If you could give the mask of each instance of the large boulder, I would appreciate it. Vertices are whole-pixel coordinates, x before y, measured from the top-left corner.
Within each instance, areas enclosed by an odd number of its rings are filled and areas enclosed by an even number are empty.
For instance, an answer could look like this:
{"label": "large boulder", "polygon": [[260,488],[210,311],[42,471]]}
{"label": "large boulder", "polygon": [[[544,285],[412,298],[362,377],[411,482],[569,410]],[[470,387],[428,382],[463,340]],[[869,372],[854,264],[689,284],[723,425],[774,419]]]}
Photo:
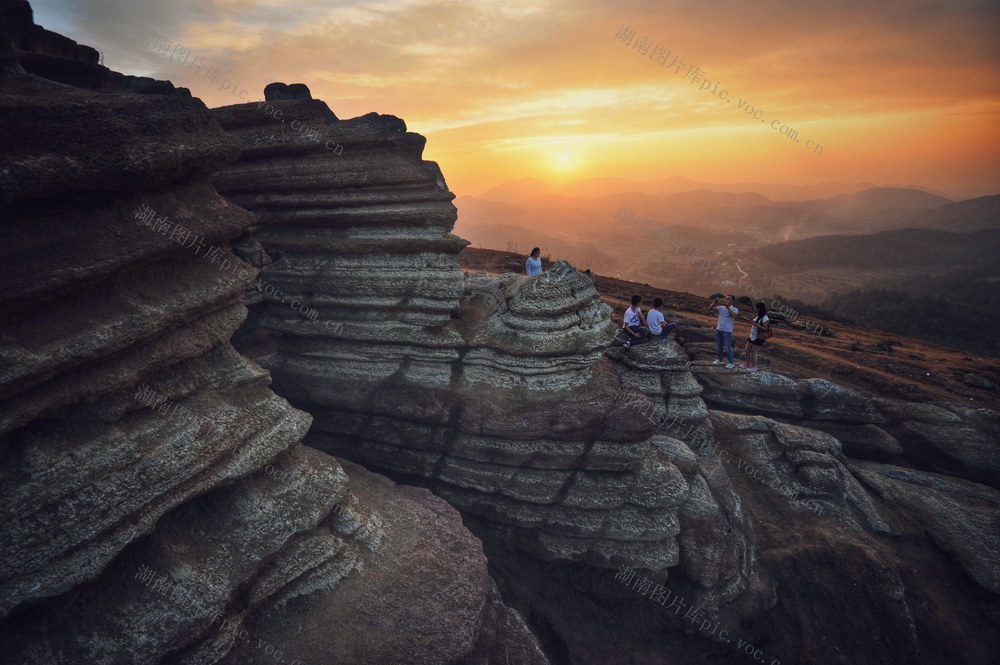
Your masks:
{"label": "large boulder", "polygon": [[913,464],[929,470],[940,471],[1000,488],[1000,413],[989,409],[970,408],[966,406],[942,403],[921,404],[892,399],[879,398],[875,401],[887,420],[886,428],[899,441],[907,459]]}

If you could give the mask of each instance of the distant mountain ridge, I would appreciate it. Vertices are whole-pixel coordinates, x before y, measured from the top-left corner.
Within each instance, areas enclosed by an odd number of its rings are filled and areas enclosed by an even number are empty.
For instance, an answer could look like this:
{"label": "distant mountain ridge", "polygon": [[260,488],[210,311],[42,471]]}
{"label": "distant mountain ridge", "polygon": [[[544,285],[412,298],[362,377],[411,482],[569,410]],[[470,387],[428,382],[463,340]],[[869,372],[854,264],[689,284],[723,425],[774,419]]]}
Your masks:
{"label": "distant mountain ridge", "polygon": [[[504,195],[529,195],[515,204],[464,196],[454,200],[459,213],[454,231],[477,246],[526,253],[531,247],[540,246],[544,255],[562,258],[604,274],[642,281],[657,280],[679,290],[710,288],[711,271],[701,267],[708,261],[725,264],[727,274],[753,274],[753,280],[812,303],[870,284],[927,273],[940,274],[981,263],[997,244],[993,235],[963,236],[979,232],[1000,231],[1000,194],[957,202],[922,190],[893,187],[875,187],[808,201],[775,201],[757,192],[721,192],[705,189],[653,194],[636,191],[603,195],[597,189],[580,198],[548,189],[543,182],[529,180],[511,185]],[[616,185],[634,184],[619,178]]]}
{"label": "distant mountain ridge", "polygon": [[971,231],[979,229],[1000,227],[1000,194],[970,199],[944,205],[931,211],[923,211],[914,216],[915,221],[925,227],[941,228],[956,231]]}
{"label": "distant mountain ridge", "polygon": [[[889,187],[870,187],[854,192],[803,201],[778,201],[758,192],[733,192],[699,188],[676,192],[627,191],[607,194],[598,186],[582,195],[571,195],[574,183],[555,189],[536,179],[525,179],[494,188],[480,197],[464,196],[457,198],[458,230],[474,240],[483,227],[509,226],[512,238],[522,244],[534,242],[529,238],[540,233],[573,242],[574,238],[603,242],[618,229],[640,225],[668,227],[680,224],[727,231],[749,231],[765,242],[807,238],[820,235],[863,234],[906,228],[928,228],[957,231],[970,231],[1000,227],[1000,194],[958,202],[920,189]],[[623,179],[603,179],[618,188],[637,184]],[[671,187],[694,182],[676,177],[662,181]]]}
{"label": "distant mountain ridge", "polygon": [[919,189],[905,188],[874,187],[851,195],[843,194],[834,196],[833,201],[844,202],[851,206],[869,209],[907,209],[934,208],[955,202],[951,199],[929,193]]}
{"label": "distant mountain ridge", "polygon": [[832,198],[841,195],[857,194],[866,190],[914,190],[951,201],[979,197],[985,193],[980,190],[967,190],[941,191],[914,185],[877,185],[871,182],[849,183],[830,182],[802,185],[758,183],[716,183],[695,180],[681,176],[672,176],[665,178],[643,181],[614,177],[592,178],[572,181],[558,185],[553,185],[538,178],[526,178],[508,181],[475,195],[475,198],[513,203],[548,194],[588,198],[634,193],[653,195],[677,194],[702,189],[723,193],[758,193],[773,201],[805,202]]}
{"label": "distant mountain ridge", "polygon": [[890,266],[921,266],[929,270],[936,265],[964,265],[968,268],[977,263],[990,261],[1000,254],[1000,229],[981,230],[967,233],[930,229],[907,228],[868,235],[848,235],[820,236],[766,246],[756,250],[759,256],[787,268],[826,266],[852,266],[863,268],[871,265]]}

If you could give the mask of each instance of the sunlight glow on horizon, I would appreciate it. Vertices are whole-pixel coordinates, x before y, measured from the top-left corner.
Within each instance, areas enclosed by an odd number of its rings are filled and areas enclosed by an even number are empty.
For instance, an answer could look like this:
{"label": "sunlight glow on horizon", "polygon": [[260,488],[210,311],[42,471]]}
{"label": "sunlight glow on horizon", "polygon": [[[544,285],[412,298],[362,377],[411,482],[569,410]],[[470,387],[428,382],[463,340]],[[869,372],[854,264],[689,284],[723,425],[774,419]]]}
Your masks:
{"label": "sunlight glow on horizon", "polygon": [[[474,194],[509,180],[614,177],[648,180],[675,175],[711,182],[868,182],[1000,194],[1000,17],[1000,7],[986,3],[870,6],[860,0],[847,0],[836,7],[809,7],[766,0],[753,6],[710,6],[682,0],[670,12],[644,2],[607,3],[596,0],[522,0],[469,4],[432,0],[396,2],[249,0],[180,0],[174,5],[137,5],[122,9],[115,0],[86,0],[69,8],[60,0],[33,1],[37,23],[54,29],[105,52],[107,65],[121,72],[172,80],[213,107],[240,102],[208,79],[141,46],[134,35],[145,27],[189,47],[262,100],[263,86],[272,81],[303,82],[342,119],[374,111],[397,116],[428,140],[424,158],[437,161],[456,195]],[[624,25],[683,60],[677,72],[649,57],[654,53],[618,38]],[[695,64],[713,84],[706,89],[684,75]],[[798,144],[770,126],[774,121],[798,132]],[[804,147],[809,140],[823,146],[820,156]],[[711,92],[715,84],[729,92],[729,101]]]}

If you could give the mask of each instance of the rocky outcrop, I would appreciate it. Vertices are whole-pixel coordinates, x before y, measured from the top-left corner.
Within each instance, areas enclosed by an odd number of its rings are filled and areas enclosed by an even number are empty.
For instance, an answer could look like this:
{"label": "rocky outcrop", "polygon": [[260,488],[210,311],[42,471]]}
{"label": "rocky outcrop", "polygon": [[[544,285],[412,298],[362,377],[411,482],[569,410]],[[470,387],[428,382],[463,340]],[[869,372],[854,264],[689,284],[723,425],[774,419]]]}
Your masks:
{"label": "rocky outcrop", "polygon": [[696,376],[705,388],[703,398],[711,404],[734,411],[744,411],[817,422],[827,421],[848,424],[881,423],[885,421],[875,407],[871,399],[857,392],[822,379],[792,379],[776,373],[762,371],[754,373],[731,371],[715,366],[699,364],[695,366]]}
{"label": "rocky outcrop", "polygon": [[904,449],[895,438],[883,429],[886,420],[871,398],[856,391],[823,379],[794,379],[772,372],[760,371],[755,373],[735,372],[700,361],[694,365],[694,373],[705,388],[703,398],[712,407],[743,413],[765,415],[785,422],[805,424],[836,436],[848,453],[856,457],[880,460],[897,459]]}
{"label": "rocky outcrop", "polygon": [[90,91],[54,83],[5,65],[0,85],[1,140],[0,183],[5,241],[0,252],[2,338],[0,384],[0,444],[5,460],[0,488],[0,645],[6,661],[23,663],[235,663],[239,662],[466,663],[547,662],[520,616],[504,605],[489,575],[481,545],[463,526],[457,512],[425,490],[404,487],[300,444],[313,419],[269,390],[270,375],[235,351],[228,340],[245,318],[244,293],[257,271],[232,252],[256,218],[220,197],[207,179],[212,171],[237,157],[241,144],[224,132],[201,102],[179,96]]}
{"label": "rocky outcrop", "polygon": [[[275,352],[258,359],[274,375],[276,390],[315,417],[307,443],[405,480],[426,485],[463,511],[476,532],[534,558],[614,569],[620,562],[662,572],[679,564],[680,509],[693,493],[682,472],[650,440],[655,425],[636,417],[622,401],[622,377],[604,353],[615,330],[590,278],[561,262],[538,277],[461,275],[456,254],[466,243],[449,234],[456,215],[437,165],[420,160],[423,142],[394,118],[371,116],[334,121],[321,102],[276,94],[271,114],[253,104],[215,110],[222,125],[245,143],[242,158],[214,179],[222,194],[261,216],[255,236],[268,256],[261,278],[276,288],[255,325],[277,336]],[[659,401],[677,413],[701,409],[699,421],[707,415],[685,361],[653,375]],[[294,322],[282,297],[309,304],[318,314],[313,324]],[[310,143],[293,133],[291,122],[321,127],[319,138]],[[342,144],[341,155],[327,148]]]}
{"label": "rocky outcrop", "polygon": [[943,551],[947,553],[979,585],[995,594],[1000,594],[1000,492],[992,488],[952,477],[863,461],[852,461],[849,466],[853,474],[883,503],[885,511],[893,516],[892,536],[917,538],[925,534]]}
{"label": "rocky outcrop", "polygon": [[1000,414],[990,409],[977,409],[951,404],[920,404],[899,400],[878,398],[875,403],[886,418],[885,428],[899,441],[907,459],[911,464],[927,470],[934,470],[1000,488]]}
{"label": "rocky outcrop", "polygon": [[752,481],[753,492],[766,505],[784,501],[793,508],[834,516],[852,527],[887,534],[889,530],[872,501],[848,470],[840,442],[829,434],[808,428],[784,424],[761,416],[746,416],[722,412],[712,412],[715,437],[721,444],[718,453],[730,476],[743,476]]}
{"label": "rocky outcrop", "polygon": [[69,38],[50,31],[34,23],[32,9],[28,0],[5,0],[0,7],[0,24],[3,30],[12,40],[19,51],[19,57],[24,59],[27,54],[37,54],[53,58],[62,58],[84,62],[98,63],[99,57],[98,50],[81,45]]}
{"label": "rocky outcrop", "polygon": [[146,77],[127,76],[101,65],[99,51],[34,24],[32,8],[27,0],[3,0],[0,4],[0,33],[5,33],[11,40],[21,67],[28,72],[50,80],[78,87],[99,90],[190,97],[190,92],[185,88],[177,88],[168,81],[161,81]]}
{"label": "rocky outcrop", "polygon": [[718,451],[705,451],[705,445],[691,445],[713,442],[715,436],[709,412],[701,398],[702,388],[691,373],[691,363],[681,347],[673,343],[652,342],[628,349],[615,344],[605,352],[623,381],[619,401],[632,412],[630,418],[653,423],[659,435],[654,438],[655,449],[684,474],[689,486],[687,500],[679,514],[680,531],[678,537],[680,548],[679,569],[693,585],[688,590],[701,601],[701,606],[717,609],[720,604],[732,600],[745,591],[754,573],[749,530],[726,472],[720,473]]}
{"label": "rocky outcrop", "polygon": [[[255,260],[264,268],[261,289],[265,305],[251,315],[251,324],[283,335],[279,343],[283,355],[310,357],[309,347],[332,341],[351,349],[349,355],[325,360],[342,368],[330,375],[361,370],[362,376],[391,376],[403,364],[403,354],[428,349],[446,363],[458,358],[452,348],[458,337],[443,330],[461,295],[461,276],[456,253],[467,243],[449,233],[456,212],[437,166],[419,160],[425,139],[406,132],[404,123],[395,117],[372,114],[340,122],[322,101],[307,99],[276,99],[263,104],[246,104],[214,111],[225,128],[244,142],[241,160],[215,177],[216,186],[232,201],[257,213],[260,224],[254,236],[267,252]],[[384,358],[372,353],[372,365],[363,369],[350,357],[361,357],[374,345],[399,344],[400,352]]]}
{"label": "rocky outcrop", "polygon": [[803,424],[836,436],[845,452],[853,457],[941,471],[1000,488],[1000,463],[997,459],[997,443],[1000,439],[1000,425],[995,411],[944,404],[921,404],[895,399],[873,398],[823,379],[793,379],[771,372],[734,372],[700,362],[694,366],[694,373],[705,388],[703,395],[706,402],[716,408],[750,414],[761,414],[785,422]]}
{"label": "rocky outcrop", "polygon": [[[889,617],[884,658],[896,650],[910,660],[955,643],[960,632],[946,631],[940,643],[926,634],[939,591],[921,591],[907,565],[915,550],[928,571],[943,566],[981,576],[957,585],[967,597],[992,592],[989,557],[952,559],[958,531],[943,529],[933,541],[924,541],[856,466],[857,458],[912,464],[899,415],[866,395],[822,379],[790,379],[775,373],[740,374],[689,360],[686,347],[655,343],[625,349],[613,342],[615,328],[589,277],[558,261],[540,276],[459,274],[456,255],[464,243],[450,234],[455,211],[436,165],[420,160],[422,142],[394,119],[372,116],[343,121],[298,87],[275,85],[266,104],[216,109],[221,124],[244,142],[243,156],[214,180],[224,195],[261,216],[248,257],[263,267],[261,303],[243,331],[245,345],[274,376],[276,391],[315,417],[305,442],[407,482],[428,487],[462,511],[466,524],[483,540],[504,597],[530,619],[551,658],[565,664],[623,662],[661,649],[645,634],[669,635],[670,653],[694,660],[729,648],[716,629],[776,649],[772,659],[812,663],[819,628],[849,617],[833,583],[820,580],[817,609],[807,589],[817,570],[869,584],[864,600]],[[954,514],[978,515],[973,492],[954,494]],[[666,593],[685,601],[700,619],[660,609]],[[292,132],[291,122],[321,128],[311,143]],[[316,312],[311,322],[297,319],[290,300]],[[856,660],[868,659],[870,648],[844,648]],[[970,462],[977,447],[970,435],[962,456]],[[989,544],[987,530],[977,527],[974,542]],[[608,647],[622,639],[632,645],[621,653]],[[906,548],[893,544],[896,537],[915,539]],[[782,633],[778,640],[762,631],[764,625]]]}

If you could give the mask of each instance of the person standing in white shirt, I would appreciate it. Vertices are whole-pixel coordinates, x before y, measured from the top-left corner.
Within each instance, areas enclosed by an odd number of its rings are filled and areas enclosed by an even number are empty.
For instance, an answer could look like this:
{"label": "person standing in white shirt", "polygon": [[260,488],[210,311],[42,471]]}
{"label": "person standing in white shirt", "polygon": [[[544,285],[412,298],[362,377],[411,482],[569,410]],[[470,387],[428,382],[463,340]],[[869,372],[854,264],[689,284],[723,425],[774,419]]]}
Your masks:
{"label": "person standing in white shirt", "polygon": [[723,305],[719,305],[719,299],[715,298],[706,309],[718,311],[718,320],[716,328],[717,360],[711,364],[720,365],[724,364],[723,353],[724,348],[728,356],[727,369],[733,369],[735,366],[732,342],[733,326],[734,319],[739,311],[734,305],[735,296],[727,294]]}
{"label": "person standing in white shirt", "polygon": [[534,247],[531,252],[525,263],[526,276],[531,277],[542,273],[542,262],[540,256],[540,247]]}

